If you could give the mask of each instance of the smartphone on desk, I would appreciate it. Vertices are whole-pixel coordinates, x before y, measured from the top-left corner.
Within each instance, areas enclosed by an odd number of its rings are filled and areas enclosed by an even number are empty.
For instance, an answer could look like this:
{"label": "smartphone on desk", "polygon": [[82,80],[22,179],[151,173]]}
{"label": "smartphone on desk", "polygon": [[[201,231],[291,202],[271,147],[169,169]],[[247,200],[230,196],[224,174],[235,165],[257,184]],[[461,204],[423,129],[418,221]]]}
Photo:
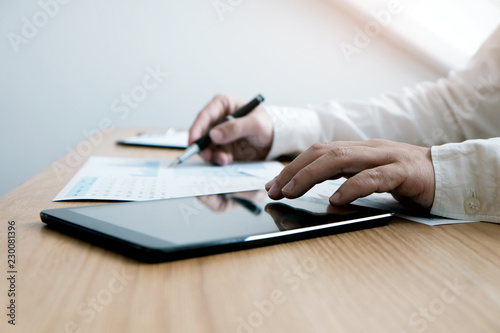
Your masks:
{"label": "smartphone on desk", "polygon": [[100,205],[52,209],[41,211],[41,220],[51,227],[144,262],[162,262],[268,245],[386,225],[393,215],[391,212],[353,205],[338,207],[330,206],[326,200],[310,197],[304,197],[292,200],[285,199],[274,201],[268,198],[264,190],[182,198],[135,202],[115,203]]}

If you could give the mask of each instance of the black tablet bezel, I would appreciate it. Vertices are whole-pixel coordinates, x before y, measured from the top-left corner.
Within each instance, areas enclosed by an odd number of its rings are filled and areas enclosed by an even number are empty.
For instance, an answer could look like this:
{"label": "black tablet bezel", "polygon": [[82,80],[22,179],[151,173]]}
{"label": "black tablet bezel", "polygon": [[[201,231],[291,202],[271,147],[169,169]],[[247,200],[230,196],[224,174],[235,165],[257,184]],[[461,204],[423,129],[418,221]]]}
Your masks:
{"label": "black tablet bezel", "polygon": [[[251,248],[328,235],[383,226],[387,224],[393,216],[393,213],[377,209],[355,206],[360,209],[374,213],[373,215],[340,222],[336,222],[303,228],[249,236],[228,238],[220,241],[194,243],[189,245],[179,245],[172,247],[173,243],[157,238],[123,227],[71,211],[70,209],[96,206],[77,207],[51,209],[45,210],[40,213],[41,220],[49,226],[62,232],[143,262],[148,262],[152,263],[177,260]],[[127,203],[114,203],[109,205],[132,204],[140,204],[141,202]]]}

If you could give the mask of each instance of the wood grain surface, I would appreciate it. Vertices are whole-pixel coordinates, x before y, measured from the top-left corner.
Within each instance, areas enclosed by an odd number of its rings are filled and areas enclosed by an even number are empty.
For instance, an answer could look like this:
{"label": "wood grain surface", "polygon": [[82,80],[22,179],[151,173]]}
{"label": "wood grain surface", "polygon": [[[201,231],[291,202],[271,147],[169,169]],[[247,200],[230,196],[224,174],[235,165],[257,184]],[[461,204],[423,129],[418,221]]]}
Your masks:
{"label": "wood grain surface", "polygon": [[[0,282],[1,332],[245,332],[500,332],[500,225],[487,223],[462,224],[432,227],[396,218],[388,226],[290,243],[161,264],[144,264],[47,228],[38,216],[42,209],[98,204],[90,202],[51,202],[90,155],[100,156],[161,158],[177,156],[178,150],[116,146],[115,141],[138,133],[136,128],[119,128],[106,135],[104,141],[98,144],[87,142],[87,150],[81,149],[61,158],[0,199],[0,267],[3,277]],[[16,326],[8,325],[7,221],[15,221],[17,258],[16,267]],[[32,163],[28,155],[19,163]]]}

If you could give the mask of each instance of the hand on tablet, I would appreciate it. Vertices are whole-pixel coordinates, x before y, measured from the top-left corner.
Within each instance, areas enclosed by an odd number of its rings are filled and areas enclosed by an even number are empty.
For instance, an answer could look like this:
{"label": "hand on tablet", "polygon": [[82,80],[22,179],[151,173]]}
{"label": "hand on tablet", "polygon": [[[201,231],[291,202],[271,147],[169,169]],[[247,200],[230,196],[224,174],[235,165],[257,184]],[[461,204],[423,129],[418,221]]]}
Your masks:
{"label": "hand on tablet", "polygon": [[205,161],[220,165],[226,165],[236,161],[262,160],[266,157],[270,149],[273,137],[273,131],[270,117],[263,108],[258,107],[248,115],[220,124],[226,116],[233,113],[245,104],[245,102],[230,96],[224,95],[216,95],[203,109],[198,115],[191,127],[189,131],[189,144],[191,144],[202,136],[208,131],[213,143],[210,147],[202,151],[200,154]]}
{"label": "hand on tablet", "polygon": [[435,184],[433,166],[431,159],[430,148],[383,140],[368,140],[370,141],[317,143],[301,154],[293,161],[274,179],[265,185],[270,198],[274,199],[287,198],[296,198],[304,194],[316,184],[328,179],[336,179],[342,177],[348,178],[344,184],[330,198],[330,203],[337,206],[346,204],[375,192],[389,192],[398,200],[404,203],[409,202],[428,209],[433,205]]}

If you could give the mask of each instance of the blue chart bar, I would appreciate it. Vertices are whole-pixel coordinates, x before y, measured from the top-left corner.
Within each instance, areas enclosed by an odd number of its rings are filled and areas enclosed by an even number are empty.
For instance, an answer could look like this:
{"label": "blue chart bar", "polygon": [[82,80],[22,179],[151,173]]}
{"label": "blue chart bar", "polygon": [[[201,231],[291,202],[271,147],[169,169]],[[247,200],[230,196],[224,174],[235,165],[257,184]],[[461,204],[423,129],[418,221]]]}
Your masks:
{"label": "blue chart bar", "polygon": [[85,196],[92,186],[96,181],[99,177],[84,177],[80,179],[80,180],[69,192],[66,197],[80,197]]}
{"label": "blue chart bar", "polygon": [[122,164],[118,165],[119,167],[132,168],[133,168],[133,172],[130,173],[129,176],[136,177],[157,177],[160,166],[160,161],[144,161],[144,162],[132,164]]}

